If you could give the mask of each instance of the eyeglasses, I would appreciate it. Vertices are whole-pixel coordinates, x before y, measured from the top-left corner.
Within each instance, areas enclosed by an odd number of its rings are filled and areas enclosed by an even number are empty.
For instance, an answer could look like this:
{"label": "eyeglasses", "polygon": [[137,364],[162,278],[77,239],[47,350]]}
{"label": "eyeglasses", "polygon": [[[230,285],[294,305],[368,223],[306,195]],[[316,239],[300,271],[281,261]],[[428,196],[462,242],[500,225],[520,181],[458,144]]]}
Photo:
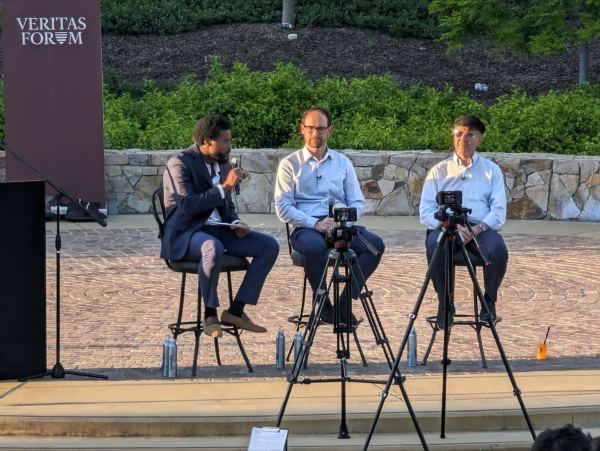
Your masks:
{"label": "eyeglasses", "polygon": [[310,134],[314,131],[315,131],[319,134],[324,134],[329,128],[330,127],[320,126],[313,126],[302,124],[305,132],[309,133]]}
{"label": "eyeglasses", "polygon": [[477,136],[476,134],[472,132],[468,132],[466,133],[459,130],[453,130],[451,134],[458,139],[462,138],[464,136],[465,138],[470,140]]}

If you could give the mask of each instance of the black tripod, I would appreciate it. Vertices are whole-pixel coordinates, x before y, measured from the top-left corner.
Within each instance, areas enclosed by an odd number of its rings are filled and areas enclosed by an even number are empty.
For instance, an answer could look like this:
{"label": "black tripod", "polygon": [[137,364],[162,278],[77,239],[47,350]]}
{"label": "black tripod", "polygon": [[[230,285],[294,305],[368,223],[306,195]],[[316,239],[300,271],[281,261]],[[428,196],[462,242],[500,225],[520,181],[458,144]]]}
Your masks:
{"label": "black tripod", "polygon": [[89,208],[89,204],[84,203],[81,199],[75,200],[70,196],[60,187],[55,184],[15,152],[2,145],[0,148],[14,157],[32,171],[57,192],[56,199],[56,228],[55,245],[56,267],[56,361],[52,369],[39,374],[19,379],[21,381],[25,381],[41,377],[50,376],[53,378],[64,378],[66,374],[89,377],[108,379],[108,376],[71,370],[65,370],[60,361],[60,269],[61,245],[60,225],[61,211],[61,205],[60,201],[63,197],[69,200],[73,204],[78,206],[103,227],[107,226],[104,217],[98,212]]}
{"label": "black tripod", "polygon": [[[446,394],[447,368],[451,362],[448,358],[449,328],[449,311],[453,307],[454,291],[454,274],[455,264],[453,258],[455,250],[457,247],[463,258],[473,284],[478,299],[488,318],[493,318],[477,280],[474,268],[460,234],[455,225],[464,224],[472,235],[476,251],[486,266],[490,262],[481,251],[478,242],[468,221],[469,209],[461,208],[457,217],[451,216],[445,220],[444,226],[438,237],[436,246],[422,286],[413,310],[408,316],[409,321],[391,372],[384,390],[363,450],[367,450],[375,429],[391,384],[408,340],[409,334],[417,317],[431,278],[432,271],[437,262],[436,258],[442,248],[445,248],[444,276],[445,280],[444,307],[445,307],[444,318],[443,371],[441,425],[440,437],[445,439]],[[529,430],[535,441],[536,435],[522,398],[495,326],[495,318],[488,322],[504,366],[513,388],[513,392],[518,401]]]}
{"label": "black tripod", "polygon": [[[277,419],[276,427],[280,427],[291,392],[294,384],[304,384],[334,382],[341,382],[341,421],[338,435],[340,439],[350,438],[346,420],[346,382],[372,383],[383,383],[383,381],[351,378],[347,372],[347,360],[350,356],[349,348],[350,334],[354,332],[355,327],[352,323],[353,319],[351,305],[352,298],[351,293],[353,287],[357,290],[364,312],[377,344],[382,347],[388,365],[392,368],[392,351],[372,299],[372,292],[367,289],[366,282],[360,286],[358,280],[365,280],[354,251],[348,248],[350,240],[342,240],[334,242],[334,248],[329,251],[327,264],[321,278],[320,287],[327,286],[318,290],[314,304],[304,332],[302,343],[293,368],[287,378],[289,385]],[[330,291],[333,291],[334,319],[333,329],[336,336],[337,348],[336,355],[340,363],[340,377],[322,379],[298,378],[310,351],[319,322]],[[403,384],[404,378],[396,367],[392,372],[391,378],[398,383],[408,410],[424,449],[428,448]],[[372,246],[356,231],[352,233],[365,242],[371,251]],[[326,285],[328,266],[332,264],[332,273]],[[345,285],[345,289],[340,293],[340,285]],[[355,274],[355,267],[359,274]]]}

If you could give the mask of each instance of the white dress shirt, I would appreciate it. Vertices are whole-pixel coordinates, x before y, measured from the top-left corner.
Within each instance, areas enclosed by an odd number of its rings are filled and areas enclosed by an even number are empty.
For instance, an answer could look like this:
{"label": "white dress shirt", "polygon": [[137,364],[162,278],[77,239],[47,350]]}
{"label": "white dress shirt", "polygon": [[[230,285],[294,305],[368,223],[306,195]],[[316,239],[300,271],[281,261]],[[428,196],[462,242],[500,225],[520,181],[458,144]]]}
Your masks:
{"label": "white dress shirt", "polygon": [[328,148],[323,158],[319,160],[311,154],[307,148],[303,148],[282,159],[278,169],[274,197],[276,213],[279,219],[296,227],[305,227],[314,228],[317,218],[328,216],[329,210],[329,198],[332,197],[335,203],[342,203],[348,207],[357,209],[357,215],[361,215],[364,208],[364,197],[354,169],[348,157],[334,150]]}
{"label": "white dress shirt", "polygon": [[473,209],[468,219],[472,223],[484,223],[491,229],[500,231],[506,220],[506,195],[503,175],[498,165],[475,153],[469,166],[464,165],[454,152],[451,157],[435,165],[429,172],[424,183],[419,209],[420,213],[420,222],[429,229],[436,229],[440,222],[433,217],[438,208],[436,198],[438,191],[462,191],[463,207]]}

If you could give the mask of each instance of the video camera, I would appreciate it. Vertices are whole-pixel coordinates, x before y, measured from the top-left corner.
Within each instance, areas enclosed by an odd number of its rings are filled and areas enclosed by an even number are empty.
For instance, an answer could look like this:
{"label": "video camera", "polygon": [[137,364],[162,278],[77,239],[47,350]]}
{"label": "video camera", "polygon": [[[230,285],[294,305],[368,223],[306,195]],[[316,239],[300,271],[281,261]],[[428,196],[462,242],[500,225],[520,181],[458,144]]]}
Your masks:
{"label": "video camera", "polygon": [[338,223],[340,227],[344,227],[349,222],[356,222],[358,218],[357,215],[357,208],[341,207],[336,208],[334,207],[333,211],[333,215],[334,221]]}
{"label": "video camera", "polygon": [[458,224],[465,225],[468,221],[468,215],[473,210],[462,207],[462,191],[439,191],[436,197],[436,200],[438,205],[438,209],[434,214],[434,218],[439,221],[448,223],[449,226],[454,226]]}
{"label": "video camera", "polygon": [[327,233],[327,240],[333,243],[335,248],[347,248],[352,239],[358,232],[358,228],[352,224],[352,223],[357,221],[358,217],[357,209],[353,207],[347,207],[340,203],[335,205],[330,198],[329,209],[329,216],[333,218],[336,223],[335,227]]}

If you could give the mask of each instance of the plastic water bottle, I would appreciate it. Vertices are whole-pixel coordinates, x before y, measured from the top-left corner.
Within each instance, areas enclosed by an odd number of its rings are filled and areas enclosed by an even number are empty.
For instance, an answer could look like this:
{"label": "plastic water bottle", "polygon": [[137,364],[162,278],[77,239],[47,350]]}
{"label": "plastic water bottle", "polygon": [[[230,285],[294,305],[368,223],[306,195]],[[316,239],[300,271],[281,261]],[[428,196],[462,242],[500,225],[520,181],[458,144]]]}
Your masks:
{"label": "plastic water bottle", "polygon": [[162,356],[161,375],[164,377],[168,377],[169,363],[169,343],[172,338],[171,336],[166,336],[163,343],[162,352]]}
{"label": "plastic water bottle", "polygon": [[299,330],[295,333],[293,342],[294,354],[294,361],[296,361],[300,352],[303,338],[302,334]]}
{"label": "plastic water bottle", "polygon": [[281,369],[285,368],[285,337],[283,327],[279,326],[276,337],[276,368]]}
{"label": "plastic water bottle", "polygon": [[169,340],[167,346],[167,377],[173,378],[177,377],[177,346],[176,341],[173,337],[169,337]]}
{"label": "plastic water bottle", "polygon": [[415,367],[417,364],[417,339],[416,330],[413,326],[409,334],[408,341],[408,353],[407,351],[408,359],[408,367]]}

